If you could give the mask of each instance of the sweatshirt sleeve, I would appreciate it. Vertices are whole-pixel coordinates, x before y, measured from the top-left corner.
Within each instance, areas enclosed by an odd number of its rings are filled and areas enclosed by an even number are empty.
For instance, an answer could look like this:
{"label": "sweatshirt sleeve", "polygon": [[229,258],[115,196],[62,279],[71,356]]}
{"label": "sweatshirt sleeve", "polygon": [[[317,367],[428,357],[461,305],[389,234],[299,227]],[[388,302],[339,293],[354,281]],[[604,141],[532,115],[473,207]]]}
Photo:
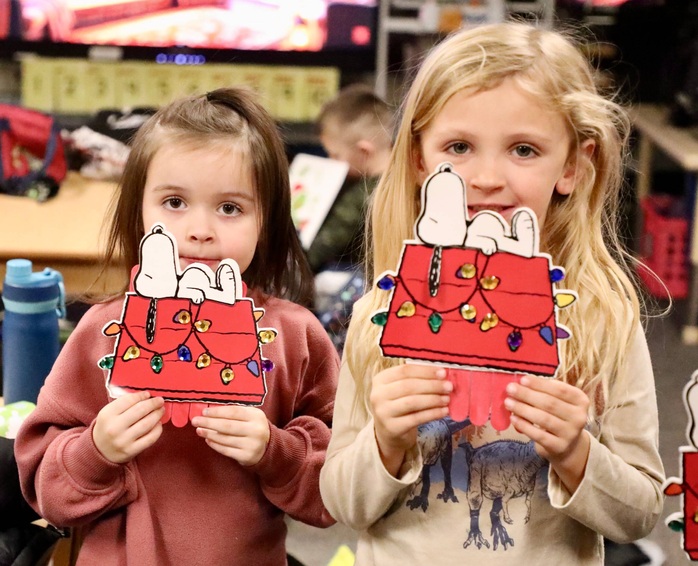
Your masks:
{"label": "sweatshirt sleeve", "polygon": [[85,314],[64,346],[40,392],[36,407],[20,428],[15,443],[15,451],[23,494],[31,506],[48,521],[57,526],[75,526],[91,521],[105,512],[127,504],[137,496],[137,485],[133,466],[129,464],[114,464],[102,456],[93,442],[92,431],[97,412],[109,402],[104,373],[97,365],[100,358],[113,350],[113,341],[103,336],[101,330],[104,323],[110,321],[105,305],[97,305]]}
{"label": "sweatshirt sleeve", "polygon": [[664,497],[661,488],[664,478],[664,471],[658,450],[658,414],[654,378],[648,349],[643,331],[638,325],[628,357],[625,374],[611,391],[607,413],[602,422],[599,437],[591,437],[591,446],[584,478],[573,495],[569,494],[551,468],[549,475],[549,495],[553,506],[606,537],[617,542],[627,542],[646,536],[653,528],[662,510]]}
{"label": "sweatshirt sleeve", "polygon": [[[323,506],[319,491],[319,474],[324,461],[331,433],[330,429],[339,367],[339,358],[336,350],[323,328],[311,313],[305,312],[294,321],[296,326],[305,324],[304,339],[290,341],[286,346],[286,361],[290,372],[298,375],[291,376],[290,381],[298,380],[296,390],[287,392],[288,399],[294,399],[291,418],[284,424],[270,422],[270,437],[267,449],[260,462],[250,468],[258,474],[264,494],[272,503],[295,519],[317,527],[331,526],[335,521]],[[279,332],[292,332],[289,326]]]}
{"label": "sweatshirt sleeve", "polygon": [[366,529],[384,516],[403,491],[418,480],[422,467],[421,455],[416,447],[407,454],[396,479],[385,468],[381,460],[374,432],[373,420],[362,405],[354,402],[356,391],[354,379],[347,365],[344,361],[341,367],[333,421],[333,434],[328,448],[327,459],[320,476],[320,488],[324,503],[334,518],[356,530]]}

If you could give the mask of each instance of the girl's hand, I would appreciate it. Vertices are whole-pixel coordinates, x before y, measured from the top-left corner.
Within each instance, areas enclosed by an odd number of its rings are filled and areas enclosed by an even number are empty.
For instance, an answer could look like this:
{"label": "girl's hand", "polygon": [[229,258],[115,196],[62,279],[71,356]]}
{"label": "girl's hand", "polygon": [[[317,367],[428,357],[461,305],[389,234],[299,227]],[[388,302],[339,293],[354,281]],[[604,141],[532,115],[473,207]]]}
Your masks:
{"label": "girl's hand", "polygon": [[511,420],[516,430],[524,434],[533,440],[538,454],[548,460],[563,483],[570,493],[574,493],[583,478],[590,446],[589,436],[584,431],[587,419],[590,402],[586,394],[578,388],[558,380],[529,376],[523,376],[520,384],[510,383],[507,387],[508,398],[504,400],[505,407],[512,412]]}
{"label": "girl's hand", "polygon": [[164,400],[160,397],[151,398],[149,392],[128,393],[116,399],[101,409],[97,416],[93,432],[93,440],[97,448],[104,457],[114,463],[126,463],[151,446],[158,440],[162,433],[162,425],[160,421],[164,412]]}
{"label": "girl's hand", "polygon": [[405,364],[381,371],[373,379],[370,401],[374,418],[375,434],[382,460],[389,473],[396,476],[404,459],[405,453],[417,443],[417,426],[448,415],[448,405],[453,387],[452,383],[445,380],[446,369],[431,365]]}
{"label": "girl's hand", "polygon": [[265,453],[270,436],[269,424],[265,414],[260,408],[234,405],[210,406],[204,410],[203,415],[192,420],[192,425],[196,427],[197,434],[205,439],[206,443],[216,451],[235,460],[244,466],[254,465],[260,461]]}

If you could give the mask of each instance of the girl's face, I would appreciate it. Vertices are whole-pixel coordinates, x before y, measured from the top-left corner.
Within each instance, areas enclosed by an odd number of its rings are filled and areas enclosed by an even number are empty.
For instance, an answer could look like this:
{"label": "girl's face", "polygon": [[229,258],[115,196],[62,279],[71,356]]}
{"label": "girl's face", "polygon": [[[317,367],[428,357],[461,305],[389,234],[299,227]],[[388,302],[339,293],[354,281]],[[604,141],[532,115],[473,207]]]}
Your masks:
{"label": "girl's face", "polygon": [[145,233],[158,221],[176,238],[182,269],[195,262],[205,263],[215,270],[221,260],[228,258],[235,260],[243,274],[252,261],[259,237],[259,219],[255,188],[250,169],[240,148],[209,144],[198,148],[174,142],[164,144],[155,154],[149,166],[144,190],[142,211]]}
{"label": "girl's face", "polygon": [[571,139],[566,123],[561,115],[546,108],[532,96],[519,87],[513,79],[508,79],[493,89],[474,93],[462,91],[451,97],[421,136],[420,154],[417,158],[421,183],[441,162],[450,161],[466,185],[469,217],[482,210],[498,211],[508,222],[517,208],[525,206],[534,211],[542,228],[550,200],[555,191],[564,195],[571,193],[574,187],[575,159],[570,159],[569,151]]}

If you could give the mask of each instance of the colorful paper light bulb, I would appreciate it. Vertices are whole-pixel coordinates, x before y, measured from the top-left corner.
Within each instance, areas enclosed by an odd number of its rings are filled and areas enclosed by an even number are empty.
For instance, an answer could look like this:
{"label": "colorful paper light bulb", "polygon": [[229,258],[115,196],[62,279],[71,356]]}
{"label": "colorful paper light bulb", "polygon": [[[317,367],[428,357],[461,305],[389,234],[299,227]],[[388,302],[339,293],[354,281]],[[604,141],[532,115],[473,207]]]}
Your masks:
{"label": "colorful paper light bulb", "polygon": [[164,363],[163,359],[158,353],[151,358],[150,362],[150,366],[153,372],[159,374],[163,368]]}
{"label": "colorful paper light bulb", "polygon": [[133,345],[127,348],[122,357],[123,360],[126,361],[138,358],[140,355],[140,350],[137,346]]}
{"label": "colorful paper light bulb", "polygon": [[499,321],[498,316],[494,313],[487,313],[482,321],[480,325],[480,328],[484,333],[497,325]]}
{"label": "colorful paper light bulb", "polygon": [[191,320],[191,313],[187,310],[179,310],[174,317],[174,321],[180,324],[190,324]]}
{"label": "colorful paper light bulb", "polygon": [[388,318],[388,316],[387,312],[383,311],[382,311],[375,314],[371,317],[371,322],[379,326],[385,326],[387,322]]}
{"label": "colorful paper light bulb", "polygon": [[207,353],[202,353],[198,358],[196,364],[197,369],[202,369],[208,367],[211,363],[211,358],[209,354]]}
{"label": "colorful paper light bulb", "polygon": [[556,268],[551,269],[549,273],[551,283],[556,283],[560,282],[565,279],[565,275],[564,270],[558,267],[554,267]]}
{"label": "colorful paper light bulb", "polygon": [[235,377],[233,369],[229,367],[225,367],[222,371],[221,369],[220,375],[222,382],[226,385],[228,385],[234,378]]}
{"label": "colorful paper light bulb", "polygon": [[428,322],[429,326],[433,333],[438,333],[443,323],[443,319],[441,315],[437,312],[433,312],[428,318]]}
{"label": "colorful paper light bulb", "polygon": [[555,304],[560,308],[564,308],[570,305],[576,300],[576,296],[570,293],[561,292],[554,295]]}
{"label": "colorful paper light bulb", "polygon": [[523,337],[520,331],[514,330],[508,335],[507,339],[507,343],[511,351],[514,352],[522,345],[523,341]]}
{"label": "colorful paper light bulb", "polygon": [[477,315],[477,311],[475,307],[469,304],[465,303],[460,307],[460,314],[465,320],[470,322],[474,322]]}
{"label": "colorful paper light bulb", "polygon": [[207,332],[211,326],[211,321],[206,319],[202,319],[195,322],[194,326],[198,332],[203,333]]}
{"label": "colorful paper light bulb", "polygon": [[476,273],[476,266],[470,263],[465,263],[467,264],[462,265],[456,273],[456,278],[467,279],[471,279],[475,277]]}
{"label": "colorful paper light bulb", "polygon": [[103,334],[106,336],[113,336],[118,335],[121,331],[121,326],[120,324],[116,322],[112,322],[103,330]]}
{"label": "colorful paper light bulb", "polygon": [[178,347],[177,354],[179,360],[184,362],[188,362],[192,361],[192,356],[189,347],[184,344]]}
{"label": "colorful paper light bulb", "polygon": [[249,372],[250,371],[255,377],[259,377],[260,373],[259,363],[255,360],[250,360],[247,364],[246,366]]}
{"label": "colorful paper light bulb", "polygon": [[395,278],[391,275],[386,275],[377,281],[377,285],[379,289],[386,291],[392,290],[395,286]]}
{"label": "colorful paper light bulb", "polygon": [[399,308],[396,314],[397,317],[401,318],[406,317],[411,317],[415,315],[416,309],[415,305],[410,301],[405,301]]}
{"label": "colorful paper light bulb", "polygon": [[266,329],[259,331],[258,335],[259,341],[263,344],[268,344],[274,341],[277,336],[277,332],[273,329]]}
{"label": "colorful paper light bulb", "polygon": [[482,277],[480,280],[480,284],[483,289],[488,290],[492,290],[496,289],[500,282],[500,279],[496,276],[492,275],[490,276]]}

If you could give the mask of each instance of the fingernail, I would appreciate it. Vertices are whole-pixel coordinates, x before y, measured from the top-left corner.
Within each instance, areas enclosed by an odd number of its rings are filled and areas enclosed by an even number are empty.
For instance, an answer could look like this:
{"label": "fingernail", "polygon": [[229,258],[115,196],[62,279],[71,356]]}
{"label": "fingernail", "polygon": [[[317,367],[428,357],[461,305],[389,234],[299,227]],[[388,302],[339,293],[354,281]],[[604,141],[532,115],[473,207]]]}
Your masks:
{"label": "fingernail", "polygon": [[511,383],[507,385],[506,389],[507,393],[512,394],[514,394],[516,391],[516,385],[512,383]]}
{"label": "fingernail", "polygon": [[504,401],[504,405],[507,409],[511,410],[512,409],[514,405],[514,401],[512,399],[508,398],[507,397]]}
{"label": "fingernail", "polygon": [[445,391],[450,392],[448,393],[452,392],[454,387],[452,382],[448,381],[444,383],[444,387]]}
{"label": "fingernail", "polygon": [[204,416],[209,416],[209,409],[207,408],[205,409],[203,409],[202,414]]}
{"label": "fingernail", "polygon": [[447,405],[450,401],[450,397],[448,396],[441,396],[441,400],[444,405]]}
{"label": "fingernail", "polygon": [[437,372],[435,373],[436,377],[441,378],[445,378],[447,374],[446,370],[442,368],[435,371]]}
{"label": "fingernail", "polygon": [[530,379],[527,377],[523,377],[519,380],[522,385],[527,386],[530,384]]}

